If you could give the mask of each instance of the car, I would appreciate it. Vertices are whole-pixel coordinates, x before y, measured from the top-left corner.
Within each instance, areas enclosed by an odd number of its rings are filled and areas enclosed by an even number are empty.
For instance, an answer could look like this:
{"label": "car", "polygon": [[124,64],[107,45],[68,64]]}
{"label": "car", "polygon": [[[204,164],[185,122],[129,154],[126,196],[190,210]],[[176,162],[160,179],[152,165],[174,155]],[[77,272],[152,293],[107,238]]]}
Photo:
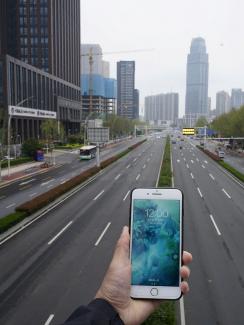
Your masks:
{"label": "car", "polygon": [[180,144],[179,149],[183,149],[183,148]]}
{"label": "car", "polygon": [[176,144],[176,141],[174,140],[172,140],[172,144]]}
{"label": "car", "polygon": [[225,158],[225,152],[220,150],[217,150],[217,153],[218,157],[222,159]]}

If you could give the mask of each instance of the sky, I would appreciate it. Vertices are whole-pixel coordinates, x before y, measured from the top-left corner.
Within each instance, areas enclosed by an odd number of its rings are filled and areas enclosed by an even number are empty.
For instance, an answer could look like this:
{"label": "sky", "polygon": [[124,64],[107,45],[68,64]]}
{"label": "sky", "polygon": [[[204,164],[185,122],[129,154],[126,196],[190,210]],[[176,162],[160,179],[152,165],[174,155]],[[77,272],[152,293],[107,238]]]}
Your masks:
{"label": "sky", "polygon": [[[192,38],[201,37],[205,38],[209,60],[209,95],[212,100],[212,110],[216,104],[216,92],[223,90],[230,92],[232,88],[244,88],[244,33],[243,22],[244,0],[149,0],[81,0],[81,42],[100,44],[104,52],[133,51],[129,53],[104,55],[103,59],[110,62],[110,71],[111,77],[116,78],[116,62],[122,60],[136,60],[135,86],[140,92],[140,106],[143,111],[145,96],[153,95],[161,93],[174,92],[179,93],[180,103],[180,116],[184,116],[185,104],[186,78],[186,64]],[[138,49],[144,49],[148,51],[132,52]]]}

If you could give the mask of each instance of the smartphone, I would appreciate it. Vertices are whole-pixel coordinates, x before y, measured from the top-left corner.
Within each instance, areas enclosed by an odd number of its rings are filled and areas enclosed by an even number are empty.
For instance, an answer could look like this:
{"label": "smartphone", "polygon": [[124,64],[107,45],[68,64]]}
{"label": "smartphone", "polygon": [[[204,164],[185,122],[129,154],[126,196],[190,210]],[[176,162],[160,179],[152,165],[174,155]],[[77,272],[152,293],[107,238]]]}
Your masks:
{"label": "smartphone", "polygon": [[135,298],[154,299],[170,299],[175,300],[181,297],[180,281],[181,283],[180,270],[182,259],[183,199],[182,193],[179,189],[171,188],[153,188],[149,189],[143,188],[138,189],[134,189],[131,194],[130,231],[131,235],[130,254],[130,258],[132,267],[131,276],[131,297]]}

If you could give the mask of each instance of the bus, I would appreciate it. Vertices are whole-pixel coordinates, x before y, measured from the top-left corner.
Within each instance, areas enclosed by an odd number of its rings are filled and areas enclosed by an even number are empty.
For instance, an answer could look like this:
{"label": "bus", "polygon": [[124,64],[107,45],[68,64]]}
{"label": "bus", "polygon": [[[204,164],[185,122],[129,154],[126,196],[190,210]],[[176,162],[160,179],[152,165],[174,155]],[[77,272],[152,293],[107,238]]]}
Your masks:
{"label": "bus", "polygon": [[96,157],[96,146],[92,145],[88,145],[90,146],[84,146],[80,148],[80,160],[88,160]]}

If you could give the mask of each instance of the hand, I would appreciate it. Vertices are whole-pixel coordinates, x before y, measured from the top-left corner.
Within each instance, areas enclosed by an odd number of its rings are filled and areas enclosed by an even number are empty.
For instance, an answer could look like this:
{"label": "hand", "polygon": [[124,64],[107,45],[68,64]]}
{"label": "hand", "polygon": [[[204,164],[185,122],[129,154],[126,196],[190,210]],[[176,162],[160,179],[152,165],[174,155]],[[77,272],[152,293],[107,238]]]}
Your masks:
{"label": "hand", "polygon": [[[163,301],[157,300],[136,300],[130,298],[131,264],[129,257],[129,245],[130,239],[128,227],[124,227],[121,235],[117,243],[113,258],[103,281],[101,286],[96,295],[96,298],[101,298],[107,301],[116,309],[124,323],[127,325],[137,325],[142,323],[159,305]],[[181,267],[180,273],[182,278],[187,279],[190,274],[190,269],[185,265]],[[192,255],[189,253],[184,251],[183,256],[183,264],[189,264],[192,260]],[[181,284],[181,290],[183,294],[187,293],[189,290],[188,282],[184,281]]]}

